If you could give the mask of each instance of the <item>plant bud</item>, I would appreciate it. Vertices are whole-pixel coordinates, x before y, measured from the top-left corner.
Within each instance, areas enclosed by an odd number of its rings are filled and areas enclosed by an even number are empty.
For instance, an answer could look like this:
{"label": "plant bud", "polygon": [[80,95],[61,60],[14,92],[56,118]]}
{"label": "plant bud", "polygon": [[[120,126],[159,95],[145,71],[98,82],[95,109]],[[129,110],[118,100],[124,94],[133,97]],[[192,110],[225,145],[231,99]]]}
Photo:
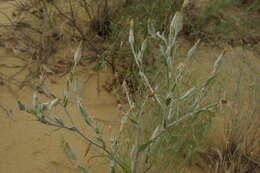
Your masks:
{"label": "plant bud", "polygon": [[174,29],[176,34],[177,34],[182,30],[183,26],[183,16],[181,12],[179,11],[178,10],[175,14],[175,15],[171,22],[170,28],[173,32]]}

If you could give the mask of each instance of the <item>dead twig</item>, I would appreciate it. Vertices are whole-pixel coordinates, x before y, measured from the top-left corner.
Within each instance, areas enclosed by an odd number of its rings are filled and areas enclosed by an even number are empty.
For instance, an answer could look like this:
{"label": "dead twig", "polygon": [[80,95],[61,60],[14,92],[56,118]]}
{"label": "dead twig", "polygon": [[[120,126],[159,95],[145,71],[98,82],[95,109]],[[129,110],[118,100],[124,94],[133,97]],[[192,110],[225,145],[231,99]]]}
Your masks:
{"label": "dead twig", "polygon": [[15,121],[15,119],[11,109],[9,109],[4,106],[0,104],[0,107],[6,114],[11,120]]}

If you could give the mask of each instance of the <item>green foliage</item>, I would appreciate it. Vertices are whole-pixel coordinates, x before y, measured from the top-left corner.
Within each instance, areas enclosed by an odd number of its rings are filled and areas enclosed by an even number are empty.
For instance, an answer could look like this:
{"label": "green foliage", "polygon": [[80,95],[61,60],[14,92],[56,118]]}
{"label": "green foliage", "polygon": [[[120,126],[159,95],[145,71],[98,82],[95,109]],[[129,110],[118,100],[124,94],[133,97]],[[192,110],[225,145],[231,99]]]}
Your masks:
{"label": "green foliage", "polygon": [[[187,80],[191,80],[189,73],[189,66],[198,46],[199,40],[194,45],[188,52],[186,58],[179,62],[177,55],[179,45],[178,36],[183,27],[183,17],[181,12],[176,12],[169,26],[168,32],[161,32],[157,31],[152,23],[148,23],[148,33],[147,38],[140,42],[135,39],[139,37],[134,31],[134,21],[132,20],[130,25],[129,42],[134,60],[135,66],[135,70],[132,74],[136,79],[138,84],[136,93],[132,93],[126,92],[127,99],[130,109],[125,113],[128,116],[130,132],[134,134],[131,138],[132,150],[129,163],[131,166],[131,171],[134,172],[139,168],[140,163],[139,158],[143,156],[145,159],[144,169],[150,168],[152,164],[157,172],[162,172],[168,165],[159,161],[167,159],[174,167],[170,169],[177,171],[188,161],[192,158],[193,153],[203,149],[203,139],[206,135],[211,122],[212,114],[218,103],[210,103],[209,99],[207,104],[203,103],[208,89],[214,82],[220,69],[225,51],[222,52],[216,60],[212,71],[206,80],[198,86],[190,86],[186,84]],[[145,62],[147,58],[154,58],[154,63],[147,65]],[[154,70],[150,71],[151,67]],[[180,167],[175,166],[180,164]]]}

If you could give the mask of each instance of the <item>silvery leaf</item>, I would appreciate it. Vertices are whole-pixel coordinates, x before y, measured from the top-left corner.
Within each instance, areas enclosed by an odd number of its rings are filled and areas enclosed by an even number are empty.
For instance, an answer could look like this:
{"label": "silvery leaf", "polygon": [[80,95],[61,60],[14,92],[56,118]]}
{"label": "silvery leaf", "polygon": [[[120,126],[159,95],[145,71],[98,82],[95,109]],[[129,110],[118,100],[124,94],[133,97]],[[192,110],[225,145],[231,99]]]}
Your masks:
{"label": "silvery leaf", "polygon": [[171,22],[170,26],[170,30],[172,31],[174,30],[176,35],[178,33],[182,30],[183,26],[183,16],[181,12],[177,11],[175,14],[175,15]]}
{"label": "silvery leaf", "polygon": [[84,119],[86,123],[87,124],[92,127],[93,126],[92,123],[91,119],[90,119],[88,114],[81,102],[79,98],[77,101],[77,105],[79,113],[81,114]]}
{"label": "silvery leaf", "polygon": [[74,60],[75,64],[79,64],[78,63],[80,60],[82,56],[83,42],[82,40],[79,45],[76,50],[76,51],[74,55]]}
{"label": "silvery leaf", "polygon": [[188,60],[195,55],[198,45],[200,41],[199,39],[188,52],[187,55],[187,60]]}
{"label": "silvery leaf", "polygon": [[59,101],[59,99],[57,98],[53,100],[48,104],[47,109],[50,110],[54,107],[58,105]]}

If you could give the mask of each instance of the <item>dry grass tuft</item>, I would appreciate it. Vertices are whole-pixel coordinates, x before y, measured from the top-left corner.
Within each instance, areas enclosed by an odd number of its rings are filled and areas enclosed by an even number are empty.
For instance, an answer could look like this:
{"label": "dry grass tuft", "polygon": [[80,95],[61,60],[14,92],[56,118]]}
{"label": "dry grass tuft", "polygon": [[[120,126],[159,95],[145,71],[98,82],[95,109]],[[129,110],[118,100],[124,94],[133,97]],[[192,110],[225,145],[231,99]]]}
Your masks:
{"label": "dry grass tuft", "polygon": [[[260,118],[259,116],[260,108],[258,104],[259,100],[259,78],[256,76],[260,73],[257,69],[257,59],[254,59],[248,55],[244,49],[235,49],[235,53],[227,55],[228,60],[223,68],[223,73],[221,84],[222,87],[218,86],[218,90],[224,91],[224,96],[220,101],[222,106],[221,107],[213,121],[213,127],[211,128],[210,135],[206,144],[207,146],[207,150],[197,153],[197,157],[193,160],[195,165],[203,170],[202,172],[218,173],[256,173],[260,171],[260,150],[259,146],[260,140]],[[253,64],[256,65],[254,68]]]}

